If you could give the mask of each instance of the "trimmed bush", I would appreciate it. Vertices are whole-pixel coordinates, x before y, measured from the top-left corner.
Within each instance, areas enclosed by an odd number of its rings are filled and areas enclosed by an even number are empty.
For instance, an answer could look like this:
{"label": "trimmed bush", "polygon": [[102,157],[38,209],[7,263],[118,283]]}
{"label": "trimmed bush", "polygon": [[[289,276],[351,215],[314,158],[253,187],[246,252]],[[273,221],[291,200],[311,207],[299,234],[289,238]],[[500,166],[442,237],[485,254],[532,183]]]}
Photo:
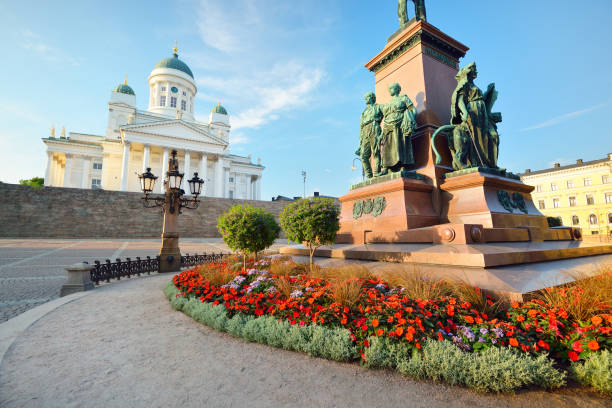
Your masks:
{"label": "trimmed bush", "polygon": [[591,386],[597,390],[607,394],[612,394],[612,353],[607,350],[601,351],[603,352],[589,354],[584,363],[584,364],[577,363],[572,365],[572,373],[579,382],[585,385]]}
{"label": "trimmed bush", "polygon": [[246,270],[246,255],[253,252],[257,258],[257,253],[271,246],[278,237],[280,232],[280,228],[272,214],[269,213],[262,209],[247,204],[232,206],[229,211],[219,216],[217,223],[217,227],[224,241],[231,250],[240,251],[243,255],[243,265]]}
{"label": "trimmed bush", "polygon": [[398,369],[401,373],[414,378],[423,379],[427,378],[439,381],[443,381],[453,385],[463,385],[480,392],[512,392],[519,388],[535,385],[550,389],[565,386],[565,374],[560,372],[553,367],[553,362],[545,355],[541,355],[536,358],[524,354],[520,354],[508,348],[489,348],[480,353],[465,353],[448,341],[437,341],[429,339],[423,347],[423,353],[414,355],[410,360],[401,361],[398,365]]}

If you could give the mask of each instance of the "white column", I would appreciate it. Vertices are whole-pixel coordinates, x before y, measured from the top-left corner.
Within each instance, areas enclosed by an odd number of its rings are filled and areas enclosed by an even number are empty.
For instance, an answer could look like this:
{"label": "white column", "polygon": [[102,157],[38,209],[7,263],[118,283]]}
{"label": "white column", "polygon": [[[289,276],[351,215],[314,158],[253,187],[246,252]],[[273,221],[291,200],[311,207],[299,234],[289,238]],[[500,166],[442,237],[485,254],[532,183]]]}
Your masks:
{"label": "white column", "polygon": [[44,179],[44,184],[45,186],[49,186],[52,184],[50,179],[51,175],[51,168],[53,160],[53,152],[47,150],[47,161]]}
{"label": "white column", "polygon": [[82,161],[83,166],[82,179],[81,188],[86,189],[87,189],[91,188],[90,179],[89,181],[90,172],[91,166],[92,168],[91,158],[86,156],[83,156]]}
{"label": "white column", "polygon": [[180,187],[184,190],[186,195],[190,195],[190,191],[189,187],[188,180],[192,177],[190,173],[190,152],[186,150],[185,152],[184,171],[184,176],[182,182],[182,187]]}
{"label": "white column", "polygon": [[66,154],[66,161],[63,180],[63,187],[72,187],[71,181],[72,171],[72,155],[68,154]]}
{"label": "white column", "polygon": [[127,191],[128,181],[127,174],[128,170],[129,156],[130,149],[130,145],[129,141],[124,143],[123,157],[121,174],[121,178],[120,191]]}
{"label": "white column", "polygon": [[256,191],[255,195],[255,199],[257,200],[261,200],[261,176],[258,176],[255,183],[255,191]]}
{"label": "white column", "polygon": [[224,192],[223,187],[223,177],[224,175],[223,162],[221,157],[218,157],[217,164],[216,162],[215,169],[215,197],[223,197]]}
{"label": "white column", "polygon": [[[230,197],[229,192],[230,188],[230,184],[229,180],[230,176],[230,169],[228,168],[224,168],[224,195],[222,195],[226,198],[228,198]],[[235,190],[234,193],[235,195]]]}
{"label": "white column", "polygon": [[205,196],[208,182],[207,179],[207,157],[206,153],[203,153],[202,156],[201,160],[200,165],[199,177],[205,181],[205,182],[202,187],[201,196]]}
{"label": "white column", "polygon": [[168,171],[169,149],[164,147],[163,151],[162,164],[162,173],[159,177],[157,181],[159,183],[158,186],[158,192],[162,194],[166,192],[165,191],[164,181],[166,178],[166,174]]}
{"label": "white column", "polygon": [[246,188],[247,188],[246,197],[247,200],[251,200],[253,199],[252,184],[252,177],[249,173],[245,176],[247,177]]}
{"label": "white column", "polygon": [[143,173],[147,171],[145,170],[149,167],[150,153],[150,146],[145,144],[144,147],[143,163],[142,170]]}
{"label": "white column", "polygon": [[53,163],[53,186],[57,187],[62,185],[61,184],[59,176],[59,172],[61,168],[61,165],[58,158],[54,158]]}

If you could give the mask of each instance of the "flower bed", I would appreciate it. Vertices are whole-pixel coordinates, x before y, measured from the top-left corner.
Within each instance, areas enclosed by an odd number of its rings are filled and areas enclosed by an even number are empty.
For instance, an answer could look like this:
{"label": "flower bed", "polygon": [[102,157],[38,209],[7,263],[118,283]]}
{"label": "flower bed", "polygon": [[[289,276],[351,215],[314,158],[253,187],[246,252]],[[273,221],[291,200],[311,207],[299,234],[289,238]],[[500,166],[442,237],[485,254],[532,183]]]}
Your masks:
{"label": "flower bed", "polygon": [[[359,358],[366,366],[395,368],[411,376],[444,379],[448,382],[467,385],[480,390],[507,391],[526,385],[535,384],[547,387],[558,387],[564,383],[564,374],[552,367],[567,367],[570,362],[589,359],[591,354],[600,355],[602,351],[612,349],[612,315],[605,304],[607,312],[592,316],[587,322],[571,319],[566,310],[536,299],[522,304],[514,303],[507,309],[490,316],[476,309],[468,302],[458,297],[443,296],[432,299],[415,299],[402,295],[402,288],[392,287],[378,278],[354,278],[340,282],[314,277],[303,273],[280,276],[270,273],[268,260],[256,262],[252,268],[232,273],[225,263],[205,266],[205,273],[197,268],[175,275],[172,283],[176,289],[175,298],[190,302],[192,308],[198,303],[221,307],[226,319],[265,318],[268,326],[271,319],[284,327],[288,334],[292,327],[308,329],[324,328],[341,337],[343,332],[349,340],[351,351],[340,353],[344,359]],[[466,377],[457,381],[410,366],[409,361],[415,363],[432,352],[443,353],[434,343],[450,344],[453,350],[462,350],[459,354],[451,354],[455,360],[461,355],[471,358],[499,359],[499,353],[509,353],[541,373],[540,377],[548,376],[548,380],[534,376],[532,380],[500,387],[491,384],[481,386]],[[285,348],[308,351],[310,346],[281,345]],[[269,343],[267,333],[260,340],[252,337],[248,340]],[[224,321],[218,328],[228,331]],[[324,351],[310,354],[326,356]],[[479,366],[477,360],[470,360],[472,365]]]}

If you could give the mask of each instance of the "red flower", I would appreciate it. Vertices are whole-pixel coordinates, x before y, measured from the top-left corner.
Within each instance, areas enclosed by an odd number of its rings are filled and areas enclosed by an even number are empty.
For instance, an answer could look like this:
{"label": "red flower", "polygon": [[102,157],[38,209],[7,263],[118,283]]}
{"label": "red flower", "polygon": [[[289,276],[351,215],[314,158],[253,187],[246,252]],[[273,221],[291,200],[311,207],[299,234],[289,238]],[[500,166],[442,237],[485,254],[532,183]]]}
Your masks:
{"label": "red flower", "polygon": [[568,353],[568,357],[569,357],[571,361],[578,361],[579,357],[579,356],[576,352],[572,351],[569,351]]}
{"label": "red flower", "polygon": [[597,341],[593,340],[591,340],[587,345],[587,346],[590,350],[595,351],[599,349],[600,347]]}
{"label": "red flower", "polygon": [[444,339],[441,333],[439,332],[438,331],[437,336],[439,341],[442,341]]}
{"label": "red flower", "polygon": [[572,348],[575,352],[579,353],[583,351],[582,344],[580,341],[576,341],[572,343]]}
{"label": "red flower", "polygon": [[463,317],[466,322],[471,324],[474,323],[474,319],[471,316],[465,315]]}
{"label": "red flower", "polygon": [[378,329],[376,332],[377,337],[378,336],[381,336],[383,334],[383,330],[382,329]]}
{"label": "red flower", "polygon": [[378,327],[379,323],[380,322],[376,319],[373,319],[371,323],[374,328]]}
{"label": "red flower", "polygon": [[509,340],[509,344],[514,347],[517,347],[519,343],[518,343],[517,339],[513,338],[510,338]]}
{"label": "red flower", "polygon": [[518,322],[522,322],[525,321],[525,317],[521,315],[518,315],[516,318],[516,319]]}

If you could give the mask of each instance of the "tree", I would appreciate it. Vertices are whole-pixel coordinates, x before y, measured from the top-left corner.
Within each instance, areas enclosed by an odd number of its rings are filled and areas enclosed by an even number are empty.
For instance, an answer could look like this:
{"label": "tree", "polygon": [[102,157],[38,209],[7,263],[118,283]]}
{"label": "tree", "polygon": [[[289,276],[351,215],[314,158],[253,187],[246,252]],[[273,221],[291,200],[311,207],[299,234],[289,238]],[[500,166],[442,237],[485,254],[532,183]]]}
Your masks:
{"label": "tree", "polygon": [[217,228],[229,248],[235,251],[241,252],[243,256],[243,265],[246,269],[246,255],[253,252],[257,258],[257,253],[271,246],[278,237],[280,232],[280,227],[272,215],[264,210],[247,204],[245,205],[236,205],[230,208],[230,210],[219,217],[217,221]]}
{"label": "tree", "polygon": [[547,220],[549,227],[557,227],[562,226],[562,221],[561,217],[549,217],[551,216],[547,217]]}
{"label": "tree", "polygon": [[320,198],[317,197],[301,199],[285,207],[280,216],[281,225],[290,240],[296,242],[305,243],[309,250],[310,262],[311,271],[313,267],[313,255],[317,248],[324,245],[331,245],[335,242],[336,234],[339,229],[339,209],[332,199]]}
{"label": "tree", "polygon": [[19,184],[24,185],[26,185],[37,188],[40,188],[44,186],[44,178],[38,177],[34,177],[34,178],[26,180],[19,180]]}

